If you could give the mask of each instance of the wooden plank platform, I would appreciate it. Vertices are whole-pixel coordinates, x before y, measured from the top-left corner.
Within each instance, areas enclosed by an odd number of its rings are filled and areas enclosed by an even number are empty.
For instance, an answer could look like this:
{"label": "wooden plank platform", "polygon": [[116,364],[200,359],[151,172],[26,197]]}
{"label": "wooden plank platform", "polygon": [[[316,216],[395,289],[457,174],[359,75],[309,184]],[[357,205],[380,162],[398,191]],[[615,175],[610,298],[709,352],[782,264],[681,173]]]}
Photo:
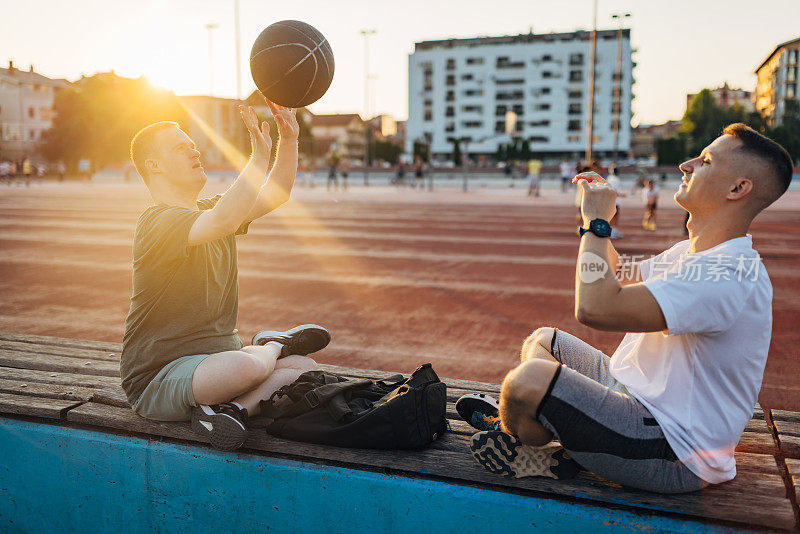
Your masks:
{"label": "wooden plank platform", "polygon": [[[800,457],[789,443],[800,443],[800,413],[774,411],[765,413],[757,406],[736,450],[738,476],[734,480],[691,494],[668,496],[627,489],[585,471],[573,480],[560,481],[544,478],[508,479],[488,473],[471,458],[468,446],[473,429],[458,417],[453,407],[455,400],[466,392],[499,393],[499,385],[463,380],[443,379],[448,386],[448,414],[450,429],[441,439],[422,451],[384,451],[345,449],[282,440],[268,436],[262,429],[254,428],[244,447],[247,452],[273,458],[301,461],[489,489],[523,496],[555,498],[571,502],[586,503],[648,515],[659,515],[703,521],[712,525],[783,530],[797,529],[797,490],[800,473]],[[162,423],[146,420],[133,413],[119,384],[118,369],[121,348],[119,344],[0,333],[0,417],[13,417],[70,427],[89,428],[110,433],[205,447],[204,440],[192,432],[188,423]],[[354,377],[385,377],[394,373],[321,365],[324,369]]]}

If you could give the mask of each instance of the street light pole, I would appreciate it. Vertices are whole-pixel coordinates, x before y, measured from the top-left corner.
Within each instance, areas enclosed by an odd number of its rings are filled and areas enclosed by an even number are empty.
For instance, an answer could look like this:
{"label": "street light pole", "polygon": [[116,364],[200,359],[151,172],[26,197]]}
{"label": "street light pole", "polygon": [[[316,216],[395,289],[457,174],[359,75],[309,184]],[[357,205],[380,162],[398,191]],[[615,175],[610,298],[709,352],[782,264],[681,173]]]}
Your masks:
{"label": "street light pole", "polygon": [[240,40],[239,4],[239,0],[234,0],[235,20],[235,36],[236,58],[236,71],[237,93],[237,99],[241,100],[241,63]]}
{"label": "street light pole", "polygon": [[590,58],[591,64],[588,103],[587,137],[586,142],[585,158],[587,164],[591,164],[592,158],[593,132],[594,96],[595,85],[596,63],[596,45],[597,23],[597,18],[598,0],[594,0],[593,28],[591,34],[591,41]]}
{"label": "street light pole", "polygon": [[217,28],[218,24],[214,23],[210,23],[205,25],[205,27],[208,31],[209,41],[209,95],[213,96],[213,35],[213,30]]}
{"label": "street light pole", "polygon": [[370,70],[369,57],[369,37],[377,32],[375,29],[364,29],[359,32],[364,38],[365,51],[364,76],[364,113],[366,125],[365,137],[364,160],[364,185],[369,186],[369,150],[371,131],[371,126],[369,122],[369,116],[370,112],[369,107],[370,100],[369,93]]}
{"label": "street light pole", "polygon": [[619,133],[621,117],[621,97],[622,61],[622,33],[623,19],[631,17],[630,13],[613,14],[611,18],[619,22],[617,36],[617,51],[614,86],[614,101],[612,106],[615,106],[616,112],[615,119],[612,124],[614,135],[614,143],[613,160],[616,165],[618,156]]}

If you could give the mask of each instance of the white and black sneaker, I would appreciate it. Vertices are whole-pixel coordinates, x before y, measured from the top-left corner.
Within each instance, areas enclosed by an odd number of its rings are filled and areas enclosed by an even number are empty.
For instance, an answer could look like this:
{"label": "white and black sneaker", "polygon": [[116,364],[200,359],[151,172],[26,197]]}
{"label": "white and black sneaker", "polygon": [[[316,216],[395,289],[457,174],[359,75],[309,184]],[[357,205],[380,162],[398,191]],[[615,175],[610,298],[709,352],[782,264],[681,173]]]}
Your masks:
{"label": "white and black sneaker", "polygon": [[475,460],[490,472],[509,477],[519,478],[531,476],[542,476],[557,479],[567,479],[575,477],[581,469],[580,465],[571,458],[559,443],[550,443],[541,447],[523,445],[517,437],[498,431],[487,431],[477,433],[471,437],[470,449]]}
{"label": "white and black sneaker", "polygon": [[495,430],[500,430],[500,425],[499,406],[497,401],[490,396],[482,393],[474,393],[464,395],[458,399],[455,405],[456,410],[462,419],[478,430],[484,431]]}
{"label": "white and black sneaker", "polygon": [[236,450],[242,446],[247,437],[247,427],[248,417],[247,410],[229,402],[212,405],[199,405],[192,408],[191,427],[194,432],[209,439],[211,446],[217,449],[229,451]]}
{"label": "white and black sneaker", "polygon": [[252,345],[264,345],[272,341],[280,343],[283,347],[279,359],[291,355],[305,355],[319,351],[328,345],[331,339],[331,335],[324,327],[313,324],[304,324],[286,331],[271,331],[267,330],[260,332],[253,337],[252,341]]}

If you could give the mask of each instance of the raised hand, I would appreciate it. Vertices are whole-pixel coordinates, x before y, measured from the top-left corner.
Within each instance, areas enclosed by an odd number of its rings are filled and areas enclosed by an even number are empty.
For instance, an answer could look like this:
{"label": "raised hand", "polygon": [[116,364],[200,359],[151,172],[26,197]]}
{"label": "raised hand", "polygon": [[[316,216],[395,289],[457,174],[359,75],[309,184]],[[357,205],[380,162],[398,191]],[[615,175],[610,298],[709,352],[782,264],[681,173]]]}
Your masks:
{"label": "raised hand", "polygon": [[296,108],[287,108],[276,104],[265,98],[265,100],[271,111],[278,127],[278,131],[281,138],[286,140],[295,141],[299,138],[299,126],[296,117]]}
{"label": "raised hand", "polygon": [[256,158],[269,160],[272,146],[272,141],[269,134],[270,129],[267,122],[262,122],[260,129],[258,118],[253,107],[239,106],[240,115],[250,135],[252,157]]}
{"label": "raised hand", "polygon": [[[616,212],[616,191],[598,175],[595,173],[583,173],[575,177],[573,181],[577,180],[578,185],[583,191],[581,205],[581,211],[585,227],[594,219],[602,219],[609,222]],[[595,176],[584,176],[590,174]]]}

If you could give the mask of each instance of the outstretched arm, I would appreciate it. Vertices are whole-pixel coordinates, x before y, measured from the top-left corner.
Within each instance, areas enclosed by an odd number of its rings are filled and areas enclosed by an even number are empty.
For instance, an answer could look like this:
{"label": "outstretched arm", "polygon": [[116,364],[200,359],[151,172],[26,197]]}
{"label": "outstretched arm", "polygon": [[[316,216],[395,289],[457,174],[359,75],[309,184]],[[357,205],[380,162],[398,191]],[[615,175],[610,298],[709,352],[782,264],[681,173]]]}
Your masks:
{"label": "outstretched arm", "polygon": [[279,136],[278,147],[275,162],[266,182],[262,185],[255,203],[244,221],[251,221],[261,217],[277,208],[288,200],[296,177],[298,161],[298,146],[299,126],[297,122],[295,109],[285,108],[266,100],[278,127]]}

